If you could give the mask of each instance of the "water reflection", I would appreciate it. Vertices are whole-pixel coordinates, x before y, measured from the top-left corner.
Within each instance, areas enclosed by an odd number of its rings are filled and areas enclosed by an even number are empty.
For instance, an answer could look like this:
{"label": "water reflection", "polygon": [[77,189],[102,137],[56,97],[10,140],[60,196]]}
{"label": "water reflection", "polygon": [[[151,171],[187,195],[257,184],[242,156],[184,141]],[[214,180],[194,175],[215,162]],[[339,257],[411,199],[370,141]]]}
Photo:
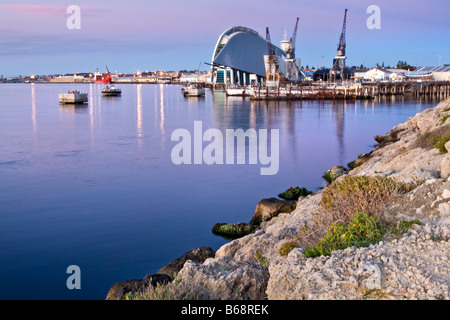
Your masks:
{"label": "water reflection", "polygon": [[35,84],[33,83],[31,83],[31,91],[32,109],[32,123],[34,138],[36,138],[37,127],[36,116],[36,103],[35,88]]}
{"label": "water reflection", "polygon": [[[292,158],[295,163],[297,160],[297,148],[303,146],[304,150],[300,152],[310,152],[306,150],[316,149],[318,145],[306,140],[323,124],[324,126],[322,130],[333,132],[334,131],[337,161],[340,165],[345,165],[346,156],[345,135],[345,118],[350,106],[351,111],[357,112],[359,101],[352,102],[342,101],[255,101],[238,97],[227,97],[222,93],[214,93],[213,100],[215,127],[223,131],[227,129],[236,129],[241,128],[245,130],[249,128],[260,129],[280,129],[280,142],[286,146],[286,151]],[[317,114],[316,120],[312,121],[311,114]],[[304,106],[307,107],[305,117],[302,116]],[[333,127],[330,127],[329,122],[332,118]],[[296,132],[296,125],[299,126],[299,132]],[[320,117],[323,112],[327,117]]]}
{"label": "water reflection", "polygon": [[142,143],[143,132],[142,121],[142,84],[137,84],[137,122],[136,126],[137,130],[138,146],[141,151]]}
{"label": "water reflection", "polygon": [[89,110],[88,105],[89,104],[70,104],[60,103],[60,109],[62,112],[73,113],[85,113]]}
{"label": "water reflection", "polygon": [[[164,120],[165,122],[164,114],[164,85],[162,84],[160,84],[160,126],[161,134],[164,136],[165,132],[164,127]],[[164,137],[162,138],[164,139]]]}
{"label": "water reflection", "polygon": [[345,151],[344,135],[345,125],[345,114],[347,105],[347,101],[344,100],[343,102],[334,102],[332,107],[334,114],[336,125],[336,136],[338,144],[338,162],[340,165],[344,165]]}

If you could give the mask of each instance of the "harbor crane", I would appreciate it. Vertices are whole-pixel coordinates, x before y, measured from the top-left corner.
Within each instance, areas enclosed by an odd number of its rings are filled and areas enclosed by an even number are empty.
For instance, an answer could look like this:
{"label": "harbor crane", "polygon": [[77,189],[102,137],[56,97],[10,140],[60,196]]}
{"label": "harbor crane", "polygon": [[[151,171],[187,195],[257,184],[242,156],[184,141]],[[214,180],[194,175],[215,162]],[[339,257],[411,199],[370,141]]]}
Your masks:
{"label": "harbor crane", "polygon": [[289,41],[286,51],[286,75],[287,79],[295,81],[299,81],[301,77],[300,76],[301,72],[298,65],[297,65],[295,57],[295,46],[297,35],[298,25],[299,21],[299,17],[297,17],[294,29],[292,36]]}
{"label": "harbor crane", "polygon": [[297,18],[294,30],[289,42],[290,42],[289,47],[286,53],[286,58],[289,59],[295,59],[295,45],[297,33],[299,19],[297,16]]}
{"label": "harbor crane", "polygon": [[266,65],[266,83],[272,83],[279,82],[280,78],[280,75],[278,71],[279,66],[275,51],[271,42],[270,34],[269,29],[270,28],[266,27],[266,40],[268,47],[268,53]]}
{"label": "harbor crane", "polygon": [[333,65],[330,70],[329,77],[331,81],[335,82],[339,74],[339,76],[342,81],[344,78],[344,74],[346,55],[346,40],[345,36],[346,36],[347,13],[348,9],[345,10],[343,25],[339,43],[337,51],[337,55],[333,61]]}
{"label": "harbor crane", "polygon": [[271,41],[269,29],[270,28],[266,27],[266,40],[268,48],[268,52],[267,63],[268,67],[267,68],[266,73],[273,73],[277,72],[278,66],[276,54],[272,44]]}

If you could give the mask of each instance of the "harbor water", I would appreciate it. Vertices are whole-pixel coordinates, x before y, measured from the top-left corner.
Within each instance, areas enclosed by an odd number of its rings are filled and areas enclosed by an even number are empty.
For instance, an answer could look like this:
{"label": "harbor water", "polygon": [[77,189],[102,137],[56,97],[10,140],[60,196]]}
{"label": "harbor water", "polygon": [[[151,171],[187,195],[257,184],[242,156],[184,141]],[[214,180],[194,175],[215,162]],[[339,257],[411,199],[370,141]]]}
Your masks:
{"label": "harbor water", "polygon": [[[254,101],[207,90],[204,97],[184,98],[178,85],[121,84],[122,96],[103,97],[101,84],[0,84],[0,121],[0,299],[104,299],[110,287],[118,281],[142,278],[156,271],[192,248],[209,246],[216,250],[228,241],[211,233],[211,227],[218,222],[249,222],[257,203],[263,198],[275,197],[291,186],[299,186],[314,191],[327,184],[322,177],[326,170],[335,165],[346,165],[360,154],[370,152],[376,143],[372,137],[386,134],[393,126],[434,105],[439,101],[419,101],[400,98],[377,101]],[[170,155],[177,142],[172,141],[172,133],[179,128],[194,133],[194,121],[201,121],[203,129],[213,128],[225,133],[227,129],[279,129],[279,169],[276,175],[260,175],[261,164],[174,164]],[[73,90],[88,93],[89,101],[82,105],[59,105],[58,94]],[[67,267],[77,265],[81,272],[81,289],[69,289]]]}

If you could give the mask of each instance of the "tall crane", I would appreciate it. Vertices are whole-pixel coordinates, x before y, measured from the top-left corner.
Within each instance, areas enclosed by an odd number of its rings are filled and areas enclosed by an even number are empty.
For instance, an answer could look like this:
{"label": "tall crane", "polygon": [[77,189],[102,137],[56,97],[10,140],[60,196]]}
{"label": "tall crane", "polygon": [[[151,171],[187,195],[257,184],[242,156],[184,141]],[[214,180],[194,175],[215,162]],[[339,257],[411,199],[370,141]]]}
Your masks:
{"label": "tall crane", "polygon": [[275,52],[271,42],[269,29],[270,28],[266,27],[266,40],[268,47],[268,67],[266,71],[266,73],[275,73],[277,69],[277,60]]}
{"label": "tall crane", "polygon": [[346,57],[346,31],[347,17],[347,13],[348,9],[345,9],[344,19],[343,24],[342,30],[337,51],[337,55],[333,61],[333,65],[330,71],[330,75],[329,76],[332,81],[336,81],[338,73],[340,75],[340,79],[343,80],[344,76],[345,63]]}
{"label": "tall crane", "polygon": [[297,35],[297,31],[298,27],[299,17],[297,17],[297,18],[294,30],[291,38],[290,39],[289,47],[286,53],[286,58],[289,59],[295,59],[295,44]]}

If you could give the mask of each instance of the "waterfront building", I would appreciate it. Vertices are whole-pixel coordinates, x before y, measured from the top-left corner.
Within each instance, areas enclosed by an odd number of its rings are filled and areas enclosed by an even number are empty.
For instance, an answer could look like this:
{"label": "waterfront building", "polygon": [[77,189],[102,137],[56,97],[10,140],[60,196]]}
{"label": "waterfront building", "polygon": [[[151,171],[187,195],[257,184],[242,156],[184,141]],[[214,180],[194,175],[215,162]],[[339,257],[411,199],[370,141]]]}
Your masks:
{"label": "waterfront building", "polygon": [[357,79],[362,79],[366,81],[401,81],[405,80],[408,72],[407,70],[399,69],[384,69],[377,67],[369,70],[365,72],[359,72],[353,76]]}
{"label": "waterfront building", "polygon": [[450,65],[445,65],[443,66],[436,66],[424,67],[420,67],[413,71],[408,74],[412,78],[418,78],[431,79],[437,81],[450,81]]}
{"label": "waterfront building", "polygon": [[228,29],[221,34],[214,49],[212,59],[212,83],[215,85],[245,85],[258,83],[262,83],[266,77],[268,71],[267,60],[269,53],[270,46],[275,56],[278,67],[276,71],[283,77],[287,74],[286,53],[285,51],[269,42],[261,36],[256,31],[246,27],[236,26]]}

